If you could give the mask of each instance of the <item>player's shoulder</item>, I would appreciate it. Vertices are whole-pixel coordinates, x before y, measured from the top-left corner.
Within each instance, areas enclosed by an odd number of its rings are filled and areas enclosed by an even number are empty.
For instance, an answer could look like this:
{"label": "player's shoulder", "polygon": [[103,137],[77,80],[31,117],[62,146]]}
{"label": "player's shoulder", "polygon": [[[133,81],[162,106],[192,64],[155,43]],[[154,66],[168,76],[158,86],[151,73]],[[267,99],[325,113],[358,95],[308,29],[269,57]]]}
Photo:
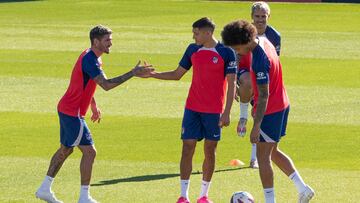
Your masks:
{"label": "player's shoulder", "polygon": [[233,56],[235,57],[236,55],[234,50],[230,47],[223,45],[225,44],[219,43],[218,43],[215,48],[216,48],[216,49],[220,55],[224,55],[223,54],[227,56]]}
{"label": "player's shoulder", "polygon": [[278,31],[273,27],[269,25],[266,27],[265,34],[268,35],[272,35],[272,36],[280,38],[281,36],[280,32]]}
{"label": "player's shoulder", "polygon": [[85,50],[82,54],[83,55],[82,59],[82,63],[83,65],[92,67],[93,66],[100,67],[101,65],[101,58],[96,56],[96,54],[90,49]]}
{"label": "player's shoulder", "polygon": [[253,61],[257,61],[255,60],[266,57],[265,48],[266,44],[271,44],[271,42],[265,38],[259,38],[258,37],[259,41],[257,45],[252,51],[252,55]]}
{"label": "player's shoulder", "polygon": [[80,56],[81,59],[82,57],[82,61],[88,61],[86,62],[95,61],[97,60],[97,57],[95,53],[90,49],[86,49],[85,52],[84,50]]}
{"label": "player's shoulder", "polygon": [[187,48],[188,51],[196,51],[202,47],[201,45],[197,45],[196,43],[190,43]]}

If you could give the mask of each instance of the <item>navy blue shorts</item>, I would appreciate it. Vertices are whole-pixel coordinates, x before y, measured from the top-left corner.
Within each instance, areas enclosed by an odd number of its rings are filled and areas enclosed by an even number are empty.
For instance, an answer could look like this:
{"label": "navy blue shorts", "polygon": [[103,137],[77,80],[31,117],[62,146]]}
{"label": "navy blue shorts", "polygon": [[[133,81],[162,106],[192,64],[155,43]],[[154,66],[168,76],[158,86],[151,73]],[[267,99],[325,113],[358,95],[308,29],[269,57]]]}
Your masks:
{"label": "navy blue shorts", "polygon": [[60,124],[60,143],[67,147],[72,147],[80,145],[93,145],[94,143],[89,129],[84,119],[79,117],[75,117],[64,114],[60,112],[58,112]]}
{"label": "navy blue shorts", "polygon": [[218,126],[220,118],[220,114],[214,113],[202,113],[194,111],[187,109],[185,109],[182,125],[181,139],[185,140],[188,139],[195,139],[199,141],[205,138],[206,139],[215,141],[219,141],[221,137],[221,128]]}
{"label": "navy blue shorts", "polygon": [[265,115],[262,121],[260,128],[260,142],[268,142],[272,143],[279,142],[282,136],[285,136],[288,117],[290,106],[285,109],[279,112],[274,113],[267,115]]}

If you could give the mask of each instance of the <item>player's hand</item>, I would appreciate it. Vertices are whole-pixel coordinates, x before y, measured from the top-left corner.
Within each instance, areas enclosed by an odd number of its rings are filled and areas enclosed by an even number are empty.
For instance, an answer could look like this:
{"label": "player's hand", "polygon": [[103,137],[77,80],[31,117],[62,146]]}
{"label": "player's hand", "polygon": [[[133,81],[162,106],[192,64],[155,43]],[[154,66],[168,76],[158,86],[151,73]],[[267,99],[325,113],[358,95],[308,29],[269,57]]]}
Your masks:
{"label": "player's hand", "polygon": [[134,75],[135,76],[145,78],[151,77],[151,73],[155,72],[154,71],[154,69],[151,64],[149,64],[145,61],[144,60],[144,65],[141,65],[141,62],[140,59],[136,66],[132,69],[132,71]]}
{"label": "player's hand", "polygon": [[259,139],[260,135],[260,126],[256,126],[258,125],[254,126],[253,127],[250,134],[250,142],[253,143],[258,143],[260,138]]}
{"label": "player's hand", "polygon": [[93,107],[91,108],[92,112],[91,120],[92,122],[96,122],[100,123],[101,119],[101,111],[100,109],[96,107]]}
{"label": "player's hand", "polygon": [[223,113],[220,118],[218,126],[222,128],[223,127],[229,126],[230,122],[230,113]]}

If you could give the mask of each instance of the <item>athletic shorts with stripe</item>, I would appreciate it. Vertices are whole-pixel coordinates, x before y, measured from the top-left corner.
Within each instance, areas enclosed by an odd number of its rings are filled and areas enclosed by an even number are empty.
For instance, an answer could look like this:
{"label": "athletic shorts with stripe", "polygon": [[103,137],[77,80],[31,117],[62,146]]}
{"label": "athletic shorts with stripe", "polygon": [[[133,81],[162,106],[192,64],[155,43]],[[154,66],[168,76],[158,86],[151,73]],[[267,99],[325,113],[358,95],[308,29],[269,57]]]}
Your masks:
{"label": "athletic shorts with stripe", "polygon": [[260,128],[260,142],[268,142],[272,143],[279,142],[281,138],[281,137],[285,136],[288,117],[290,106],[287,107],[287,108],[279,112],[276,112],[271,114],[265,115],[262,121]]}
{"label": "athletic shorts with stripe", "polygon": [[79,117],[75,117],[64,114],[60,112],[58,112],[60,124],[60,143],[67,147],[74,147],[80,145],[93,145],[94,143],[89,129],[84,119]]}
{"label": "athletic shorts with stripe", "polygon": [[221,137],[221,128],[218,126],[220,118],[220,114],[216,113],[204,113],[193,111],[189,109],[185,109],[182,125],[181,139],[185,140],[188,139],[195,139],[199,141],[200,141],[205,138],[206,139],[215,141],[219,141]]}

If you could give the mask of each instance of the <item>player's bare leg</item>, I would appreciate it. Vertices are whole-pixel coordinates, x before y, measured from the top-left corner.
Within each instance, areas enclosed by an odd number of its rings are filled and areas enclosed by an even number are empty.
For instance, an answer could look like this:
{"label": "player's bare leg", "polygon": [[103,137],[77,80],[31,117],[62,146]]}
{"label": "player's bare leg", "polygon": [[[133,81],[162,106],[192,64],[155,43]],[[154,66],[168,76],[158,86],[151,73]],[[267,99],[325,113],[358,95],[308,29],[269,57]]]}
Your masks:
{"label": "player's bare leg", "polygon": [[65,147],[62,143],[60,147],[53,156],[51,160],[50,165],[47,172],[47,175],[54,178],[58,172],[69,155],[73,152],[73,148]]}
{"label": "player's bare leg", "polygon": [[201,202],[207,203],[212,202],[208,197],[208,193],[211,182],[212,176],[214,172],[215,167],[216,153],[216,149],[218,141],[209,140],[205,139],[204,144],[204,154],[205,156],[202,168],[203,172],[203,177],[199,199],[198,198],[197,202]]}
{"label": "player's bare leg", "polygon": [[81,180],[81,184],[80,197],[78,202],[81,203],[94,203],[96,202],[90,195],[89,189],[92,171],[92,167],[96,156],[96,150],[94,146],[95,145],[82,145],[78,146],[82,153],[82,157],[80,165]]}
{"label": "player's bare leg", "polygon": [[187,139],[189,140],[183,140],[182,157],[181,156],[180,167],[180,178],[183,180],[188,180],[190,177],[192,170],[192,162],[193,154],[194,154],[197,141],[198,140],[193,140]]}
{"label": "player's bare leg", "polygon": [[205,157],[202,168],[203,170],[203,180],[208,182],[211,181],[212,176],[215,168],[216,149],[218,141],[209,140],[205,140],[204,145],[204,153]]}
{"label": "player's bare leg", "polygon": [[264,189],[265,203],[274,203],[275,201],[275,197],[273,183],[273,170],[271,162],[271,155],[274,148],[276,147],[276,143],[271,143],[259,142],[257,145],[257,156],[258,160],[260,177],[262,182],[262,184]]}
{"label": "player's bare leg", "polygon": [[285,154],[277,148],[277,145],[276,145],[272,153],[272,154],[271,158],[274,163],[288,176],[290,176],[296,170],[294,165],[291,159]]}
{"label": "player's bare leg", "polygon": [[299,195],[299,202],[304,203],[309,202],[315,194],[314,190],[309,186],[305,184],[302,178],[296,169],[290,157],[289,157],[284,153],[276,146],[273,151],[272,156],[272,160],[294,183],[298,191]]}
{"label": "player's bare leg", "polygon": [[193,155],[195,151],[197,140],[191,139],[185,139],[184,141],[183,139],[182,154],[180,164],[180,175],[181,193],[180,197],[177,202],[180,203],[185,203],[189,202],[189,191],[190,177],[192,170],[192,161]]}
{"label": "player's bare leg", "polygon": [[35,194],[37,198],[41,199],[48,202],[55,203],[62,203],[55,196],[51,189],[51,187],[54,178],[58,172],[69,155],[73,152],[73,148],[65,147],[65,146],[61,144],[60,148],[56,151],[51,160],[47,173],[47,175],[44,180],[40,187]]}

